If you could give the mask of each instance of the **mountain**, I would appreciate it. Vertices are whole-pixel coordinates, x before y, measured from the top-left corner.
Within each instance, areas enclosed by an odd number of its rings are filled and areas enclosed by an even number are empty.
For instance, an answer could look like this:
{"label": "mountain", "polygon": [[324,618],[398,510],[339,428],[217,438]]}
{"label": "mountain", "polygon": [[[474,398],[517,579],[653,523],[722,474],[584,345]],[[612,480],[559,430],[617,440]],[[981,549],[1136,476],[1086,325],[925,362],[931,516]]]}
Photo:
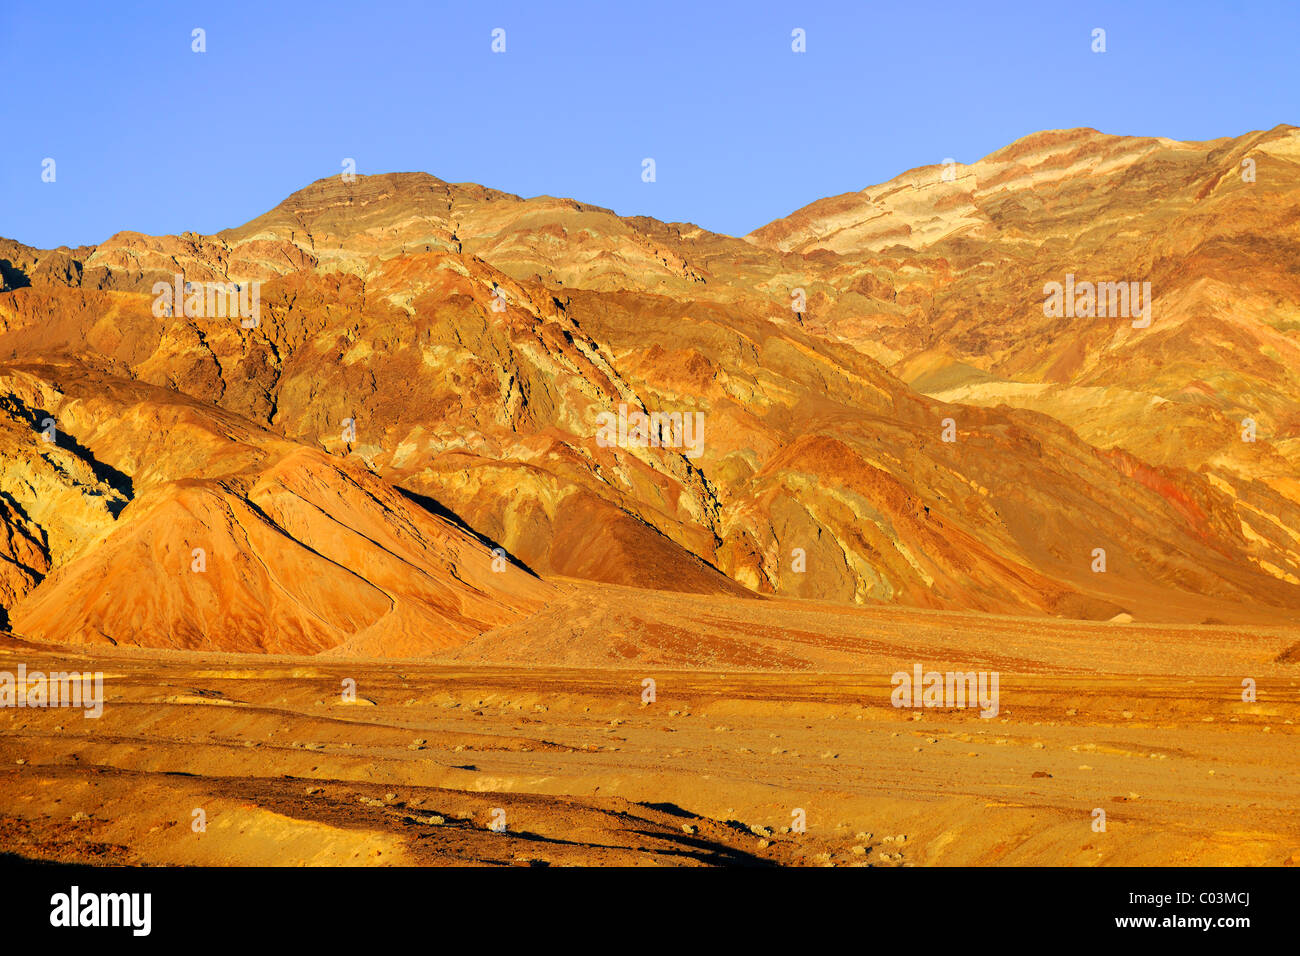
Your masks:
{"label": "mountain", "polygon": [[[457,523],[430,511],[352,462],[285,441],[232,415],[169,390],[68,365],[10,365],[3,373],[5,465],[0,487],[10,545],[5,555],[14,597],[8,605],[11,629],[37,639],[77,643],[127,643],[169,648],[297,653],[416,654],[454,645],[540,608],[553,590]],[[32,422],[59,423],[50,441]]]}
{"label": "mountain", "polygon": [[[1281,128],[1205,144],[1107,136],[1085,129],[1034,134],[970,166],[925,167],[864,191],[819,201],[740,239],[546,196],[530,199],[416,173],[319,180],[247,224],[212,236],[118,234],[94,248],[38,250],[0,239],[0,462],[0,594],[14,632],[46,639],[102,639],[174,647],[401,655],[457,645],[535,612],[566,579],[762,600],[762,595],[1079,618],[1282,623],[1300,609],[1300,382],[1296,378],[1300,301],[1300,130]],[[1068,281],[1150,283],[1150,326],[1135,328],[1133,316],[1047,316],[1044,288]],[[175,276],[257,290],[257,323],[166,307],[154,287],[174,287]],[[621,412],[679,413],[703,428],[698,448],[608,443],[601,426]],[[208,541],[206,572],[187,570],[200,541]],[[497,547],[510,557],[504,572],[490,569]],[[58,441],[43,441],[44,420],[54,420]]]}
{"label": "mountain", "polygon": [[[751,233],[749,242],[798,252],[822,266],[816,322],[826,335],[868,351],[913,387],[935,398],[994,407],[1003,403],[1049,413],[1101,449],[1125,448],[1151,463],[1203,472],[1229,497],[1247,499],[1239,514],[1251,533],[1274,537],[1253,514],[1287,508],[1272,492],[1294,502],[1300,438],[1296,406],[1300,375],[1295,331],[1300,327],[1300,246],[1295,211],[1300,202],[1300,129],[1282,125],[1270,131],[1203,143],[1102,135],[1092,130],[1053,131],[1030,136],[969,166],[925,167],[863,191],[820,201]],[[1122,317],[1062,318],[1044,314],[1044,285],[1076,281],[1151,283],[1151,325],[1140,329]],[[1241,441],[1247,417],[1255,423],[1256,441]]]}

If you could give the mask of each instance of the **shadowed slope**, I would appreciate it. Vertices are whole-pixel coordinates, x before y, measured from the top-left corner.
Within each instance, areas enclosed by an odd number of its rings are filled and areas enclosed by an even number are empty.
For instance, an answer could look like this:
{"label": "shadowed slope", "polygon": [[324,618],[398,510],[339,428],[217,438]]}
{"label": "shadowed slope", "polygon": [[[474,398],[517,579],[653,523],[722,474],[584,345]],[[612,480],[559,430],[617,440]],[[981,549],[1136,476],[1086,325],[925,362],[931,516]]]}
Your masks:
{"label": "shadowed slope", "polygon": [[[313,653],[329,649],[372,655],[414,654],[454,645],[534,610],[552,593],[547,584],[493,553],[483,542],[447,519],[429,512],[357,465],[285,441],[223,413],[155,389],[68,369],[52,370],[31,366],[4,376],[14,387],[40,391],[52,414],[106,458],[135,473],[134,495],[115,518],[88,509],[100,490],[55,474],[41,484],[14,483],[15,502],[60,535],[89,539],[79,551],[56,548],[57,566],[40,584],[11,605],[13,630],[38,639],[75,643],[104,641],[162,647]],[[38,505],[50,496],[64,503],[53,517]]]}

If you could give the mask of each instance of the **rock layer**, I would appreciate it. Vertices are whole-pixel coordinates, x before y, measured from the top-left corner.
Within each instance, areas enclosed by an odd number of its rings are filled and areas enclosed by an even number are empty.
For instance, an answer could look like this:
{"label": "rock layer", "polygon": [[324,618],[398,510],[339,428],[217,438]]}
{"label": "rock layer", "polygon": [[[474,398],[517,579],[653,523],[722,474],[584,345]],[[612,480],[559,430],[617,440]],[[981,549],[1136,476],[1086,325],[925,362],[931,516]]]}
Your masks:
{"label": "rock layer", "polygon": [[[0,242],[0,382],[3,386],[0,591],[15,630],[38,637],[121,640],[166,646],[393,654],[458,643],[529,613],[548,597],[535,573],[664,590],[1111,619],[1280,623],[1293,620],[1300,601],[1299,268],[1300,130],[1285,127],[1205,144],[1110,136],[1083,129],[1036,134],[969,166],[918,169],[882,186],[819,202],[740,239],[548,197],[529,199],[413,173],[318,181],[247,225],[212,236],[119,234],[97,247],[46,251]],[[1044,284],[1069,275],[1096,281],[1151,281],[1153,322],[1044,316]],[[259,321],[156,312],[154,283],[260,282]],[[702,448],[613,446],[600,440],[600,415],[620,410],[703,415]],[[212,544],[206,578],[184,569],[204,534]],[[496,546],[518,561],[503,575],[489,569]],[[45,412],[63,441],[40,444]],[[1256,422],[1256,441],[1241,441],[1244,418]],[[1244,159],[1255,160],[1256,181],[1241,179]]]}

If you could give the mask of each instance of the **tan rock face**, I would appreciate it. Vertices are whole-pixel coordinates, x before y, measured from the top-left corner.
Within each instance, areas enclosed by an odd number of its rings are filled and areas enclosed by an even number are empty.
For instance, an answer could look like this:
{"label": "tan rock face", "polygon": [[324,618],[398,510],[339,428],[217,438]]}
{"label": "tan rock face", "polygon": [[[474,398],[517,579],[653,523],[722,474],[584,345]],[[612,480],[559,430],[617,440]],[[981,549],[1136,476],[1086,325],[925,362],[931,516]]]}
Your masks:
{"label": "tan rock face", "polygon": [[231,415],[173,392],[66,365],[9,371],[4,378],[10,389],[44,393],[47,415],[70,432],[41,447],[42,436],[17,433],[30,448],[6,461],[6,576],[12,629],[34,638],[75,643],[105,641],[174,648],[310,653],[336,649],[367,655],[412,654],[456,644],[539,607],[551,589],[484,540],[418,504],[358,465],[288,442]]}
{"label": "tan rock face", "polygon": [[[522,568],[490,569],[495,545],[535,572],[674,591],[787,596],[1078,617],[1283,622],[1300,609],[1300,430],[1297,130],[1285,128],[1201,145],[1069,131],[1033,135],[970,166],[924,168],[863,192],[822,200],[741,240],[547,197],[530,200],[416,173],[319,181],[247,225],[215,236],[151,237],[122,233],[95,249],[44,251],[0,245],[0,381],[13,425],[2,430],[7,539],[0,539],[0,587],[17,631],[167,645],[397,654],[464,641],[547,601],[547,587]],[[1091,281],[1151,281],[1153,324],[1136,330],[1128,317],[1048,318],[1043,285],[1069,274]],[[152,287],[180,270],[189,281],[261,282],[259,322],[154,313]],[[600,415],[623,412],[699,414],[703,440],[696,449],[603,442]],[[41,451],[33,413],[49,411],[69,443]],[[206,573],[187,570],[204,534],[211,539]],[[1257,422],[1257,441],[1240,441],[1244,417]],[[1257,158],[1254,184],[1238,175],[1246,157]]]}
{"label": "tan rock face", "polygon": [[0,600],[6,610],[4,626],[7,626],[7,609],[17,604],[49,570],[50,564],[40,527],[30,520],[16,504],[6,499],[0,499]]}

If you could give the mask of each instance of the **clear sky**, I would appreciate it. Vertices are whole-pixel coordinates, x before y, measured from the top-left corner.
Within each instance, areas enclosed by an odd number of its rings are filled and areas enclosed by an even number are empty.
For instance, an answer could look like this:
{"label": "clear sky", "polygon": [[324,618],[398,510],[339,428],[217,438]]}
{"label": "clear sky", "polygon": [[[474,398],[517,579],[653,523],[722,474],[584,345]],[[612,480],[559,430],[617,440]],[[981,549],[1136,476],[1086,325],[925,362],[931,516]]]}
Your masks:
{"label": "clear sky", "polygon": [[[522,194],[568,196],[614,209],[741,235],[812,200],[882,182],[909,168],[951,158],[967,163],[1040,129],[1089,126],[1111,133],[1209,139],[1300,121],[1300,2],[1060,3],[786,2],[456,2],[133,2],[61,3],[0,0],[0,73],[6,89],[0,122],[0,235],[40,247],[97,243],[123,228],[150,233],[211,232],[243,223],[354,157],[359,173],[419,170]],[[206,30],[206,53],[191,52],[193,28]],[[1093,28],[1106,30],[1106,53],[1091,52]],[[806,30],[806,53],[791,51],[793,29]],[[642,159],[656,160],[656,182],[642,182]],[[493,29],[505,29],[506,52],[491,52]],[[54,183],[41,181],[46,157],[56,160]]]}

